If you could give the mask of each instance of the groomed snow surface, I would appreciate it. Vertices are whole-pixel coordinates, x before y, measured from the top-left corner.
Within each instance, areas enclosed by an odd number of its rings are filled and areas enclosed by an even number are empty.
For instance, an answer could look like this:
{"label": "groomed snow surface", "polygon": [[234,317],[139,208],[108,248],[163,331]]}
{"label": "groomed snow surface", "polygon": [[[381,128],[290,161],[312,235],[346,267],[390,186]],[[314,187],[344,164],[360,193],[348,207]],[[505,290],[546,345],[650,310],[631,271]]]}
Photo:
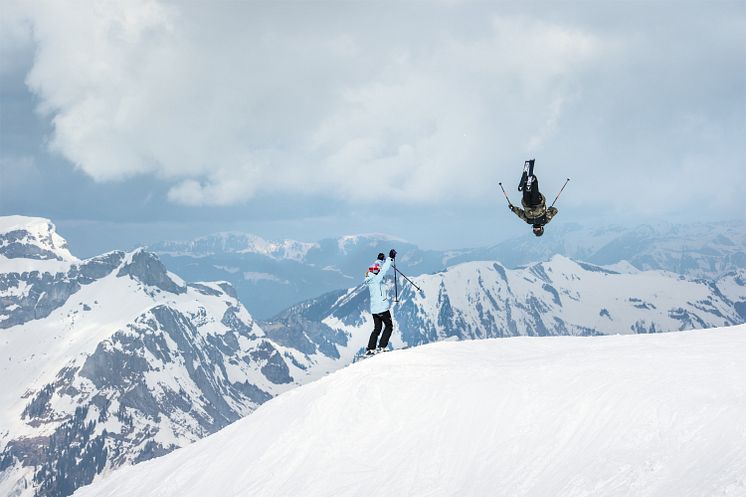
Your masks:
{"label": "groomed snow surface", "polygon": [[746,496],[746,324],[736,327],[664,334],[591,337],[518,338],[438,343],[373,357],[272,399],[249,416],[208,437],[164,457],[116,471],[98,483],[78,490],[75,496],[190,497],[223,496],[550,496],[721,497]]}

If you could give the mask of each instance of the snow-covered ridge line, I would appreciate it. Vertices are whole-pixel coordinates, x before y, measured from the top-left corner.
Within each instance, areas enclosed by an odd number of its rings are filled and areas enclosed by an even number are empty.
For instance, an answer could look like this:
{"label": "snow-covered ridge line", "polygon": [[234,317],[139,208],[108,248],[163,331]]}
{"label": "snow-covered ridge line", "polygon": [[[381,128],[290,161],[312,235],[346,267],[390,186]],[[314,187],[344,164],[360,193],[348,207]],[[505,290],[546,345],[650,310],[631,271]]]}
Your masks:
{"label": "snow-covered ridge line", "polygon": [[310,243],[289,240],[272,242],[250,234],[229,232],[185,242],[164,242],[152,245],[148,249],[157,252],[169,268],[182,275],[188,275],[193,279],[225,279],[231,281],[242,300],[258,318],[266,319],[294,304],[335,289],[344,288],[357,281],[377,253],[395,247],[403,252],[401,259],[417,272],[420,266],[426,271],[444,267],[438,253],[424,252],[405,242],[383,234],[351,235],[340,238],[329,238]]}
{"label": "snow-covered ridge line", "polygon": [[50,220],[46,218],[17,215],[12,215],[8,216],[0,216],[0,235],[11,231],[24,230],[37,234],[40,233],[44,233],[48,230],[48,226],[52,224]]}
{"label": "snow-covered ridge line", "polygon": [[[184,241],[165,241],[153,245],[148,248],[163,255],[180,256],[204,257],[223,253],[246,254],[258,254],[279,260],[291,260],[301,262],[305,260],[310,250],[321,249],[320,242],[305,242],[294,240],[271,241],[254,234],[236,231],[221,232]],[[395,243],[409,243],[404,240],[384,233],[367,233],[361,234],[344,235],[336,239],[336,246],[340,253],[345,254],[350,248],[364,241],[385,241]]]}
{"label": "snow-covered ridge line", "polygon": [[204,257],[220,253],[255,254],[264,255],[275,259],[302,260],[311,249],[318,247],[316,243],[299,242],[294,240],[271,241],[250,233],[234,231],[230,232],[220,232],[186,241],[166,241],[155,244],[149,248],[159,253],[175,256],[185,256]]}
{"label": "snow-covered ridge line", "polygon": [[387,495],[477,496],[508,495],[515,497],[601,495],[608,497],[690,497],[746,494],[746,450],[746,368],[741,367],[746,351],[746,325],[731,328],[634,336],[521,338],[440,343],[384,354],[347,368],[271,400],[249,416],[215,434],[157,460],[121,470],[98,483],[78,490],[75,497],[201,497],[205,495],[286,495],[360,497]]}
{"label": "snow-covered ridge line", "polygon": [[[68,300],[85,286],[94,283],[110,274],[114,274],[118,277],[127,276],[150,288],[150,292],[165,291],[177,294],[186,292],[186,283],[175,274],[168,272],[156,256],[142,249],[137,249],[129,253],[115,251],[74,263],[59,263],[57,268],[64,271],[49,272],[48,261],[35,261],[24,259],[24,272],[11,271],[0,273],[0,294],[5,296],[4,305],[0,310],[0,328],[6,328],[22,324],[28,321],[45,318],[56,309],[65,305]],[[38,269],[32,268],[35,262],[41,262]],[[11,268],[17,269],[17,265],[12,263]]]}
{"label": "snow-covered ridge line", "polygon": [[[383,241],[403,243],[409,243],[406,240],[383,233],[377,232],[372,233],[368,233],[348,235],[341,236],[338,240],[338,248],[340,252],[344,253],[348,250],[350,245],[356,245],[363,241],[369,241],[373,240],[378,241]],[[390,249],[395,247],[389,247]]]}
{"label": "snow-covered ridge line", "polygon": [[21,259],[54,260],[66,262],[74,262],[78,260],[69,252],[66,240],[57,234],[55,226],[50,220],[42,218],[21,216],[0,216],[0,255],[5,259]]}
{"label": "snow-covered ridge line", "polygon": [[[495,262],[469,262],[456,265],[437,273],[417,276],[412,279],[423,291],[417,291],[405,281],[399,280],[399,302],[392,307],[395,330],[392,339],[395,348],[450,339],[469,339],[520,336],[613,334],[618,333],[647,333],[734,325],[746,322],[746,270],[730,273],[713,282],[689,279],[664,271],[639,271],[633,268],[626,272],[623,263],[613,270],[555,255],[550,261],[516,269],[508,269]],[[326,343],[345,361],[349,361],[364,348],[372,327],[367,289],[359,286],[329,293],[291,307],[262,324],[270,334],[286,344]],[[326,342],[329,336],[349,336],[349,341]],[[319,330],[324,330],[321,343],[315,338]],[[395,292],[389,275],[390,297]]]}
{"label": "snow-covered ridge line", "polygon": [[[663,269],[692,278],[716,279],[733,270],[746,269],[746,223],[711,223],[707,225],[661,225],[630,228],[615,226],[593,227],[561,223],[548,231],[539,243],[532,234],[507,241],[491,247],[454,250],[428,250],[384,233],[353,234],[341,237],[318,240],[310,249],[306,248],[293,259],[287,258],[280,252],[273,254],[245,251],[246,243],[238,244],[226,252],[223,241],[195,246],[165,244],[153,245],[151,249],[164,256],[164,263],[177,273],[190,275],[194,279],[226,279],[232,282],[244,302],[258,318],[268,319],[295,303],[318,296],[326,292],[347,287],[359,278],[377,254],[396,247],[401,269],[409,276],[438,272],[449,266],[472,261],[496,261],[508,269],[549,260],[555,253],[604,267],[626,261],[638,270]],[[243,276],[246,272],[272,274],[275,278],[246,280]]]}

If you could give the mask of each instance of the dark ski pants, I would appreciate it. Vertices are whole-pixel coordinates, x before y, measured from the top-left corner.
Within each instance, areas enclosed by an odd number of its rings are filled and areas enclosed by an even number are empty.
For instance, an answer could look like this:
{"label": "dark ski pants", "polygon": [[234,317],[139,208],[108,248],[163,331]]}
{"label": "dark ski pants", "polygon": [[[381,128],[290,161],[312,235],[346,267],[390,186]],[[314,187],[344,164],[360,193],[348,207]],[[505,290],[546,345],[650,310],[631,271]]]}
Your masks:
{"label": "dark ski pants", "polygon": [[541,199],[539,189],[538,179],[536,176],[532,176],[533,180],[530,187],[530,190],[526,189],[523,190],[523,201],[524,205],[535,206],[541,204]]}
{"label": "dark ski pants", "polygon": [[377,345],[382,348],[386,348],[393,330],[392,319],[390,311],[386,311],[378,314],[373,314],[374,324],[374,329],[370,336],[368,347],[369,350],[375,349],[382,326],[385,324],[381,338]]}

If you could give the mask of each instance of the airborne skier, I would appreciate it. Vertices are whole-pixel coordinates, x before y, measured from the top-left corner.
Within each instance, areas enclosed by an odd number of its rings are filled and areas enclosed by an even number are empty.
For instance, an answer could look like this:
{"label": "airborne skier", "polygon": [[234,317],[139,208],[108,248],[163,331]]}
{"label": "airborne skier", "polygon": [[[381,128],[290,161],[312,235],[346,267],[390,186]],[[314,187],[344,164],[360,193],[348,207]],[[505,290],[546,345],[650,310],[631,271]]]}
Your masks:
{"label": "airborne skier", "polygon": [[[390,310],[390,303],[386,289],[384,285],[384,276],[390,268],[397,254],[396,250],[391,249],[387,259],[383,253],[379,253],[377,258],[367,271],[364,282],[368,287],[370,295],[370,308],[374,321],[374,329],[370,336],[366,352],[366,355],[372,355],[385,349],[388,345],[389,340],[393,330],[392,320]],[[381,333],[382,325],[385,325],[379,342],[378,340],[379,334]]]}
{"label": "airborne skier", "polygon": [[533,232],[537,237],[543,235],[545,225],[551,221],[554,216],[558,213],[558,209],[552,206],[547,209],[544,195],[540,193],[539,188],[538,179],[533,173],[535,159],[525,161],[523,173],[517,190],[523,191],[522,202],[523,209],[516,207],[509,202],[509,207],[512,212],[527,223],[532,225]]}

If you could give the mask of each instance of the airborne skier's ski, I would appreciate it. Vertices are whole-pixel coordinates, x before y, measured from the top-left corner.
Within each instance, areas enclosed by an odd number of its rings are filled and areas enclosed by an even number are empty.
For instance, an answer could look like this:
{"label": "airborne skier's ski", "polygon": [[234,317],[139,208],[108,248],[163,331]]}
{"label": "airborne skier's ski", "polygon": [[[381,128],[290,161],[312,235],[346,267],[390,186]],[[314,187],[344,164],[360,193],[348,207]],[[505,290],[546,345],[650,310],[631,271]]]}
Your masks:
{"label": "airborne skier's ski", "polygon": [[526,186],[529,177],[533,177],[533,171],[535,159],[526,160],[524,164],[523,172],[519,184],[518,191],[523,191]]}

